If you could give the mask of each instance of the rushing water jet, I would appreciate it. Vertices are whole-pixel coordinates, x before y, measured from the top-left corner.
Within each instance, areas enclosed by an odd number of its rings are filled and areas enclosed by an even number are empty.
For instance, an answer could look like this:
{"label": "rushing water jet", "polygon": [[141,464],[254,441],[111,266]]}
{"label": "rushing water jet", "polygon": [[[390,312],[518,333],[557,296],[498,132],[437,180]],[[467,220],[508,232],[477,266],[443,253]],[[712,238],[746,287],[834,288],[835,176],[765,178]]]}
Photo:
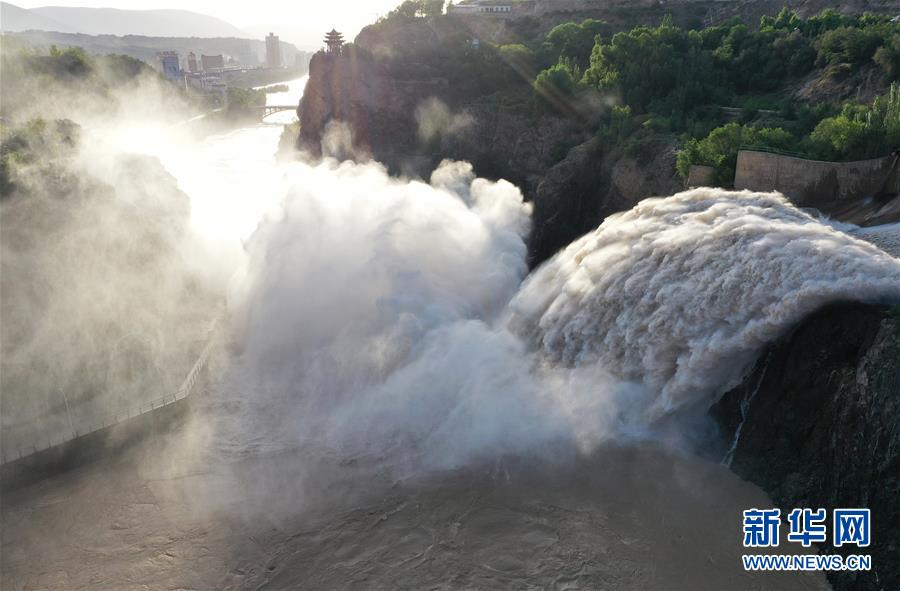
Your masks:
{"label": "rushing water jet", "polygon": [[608,218],[598,229],[572,244],[532,275],[512,303],[511,325],[549,359],[568,367],[598,363],[622,378],[642,381],[660,394],[655,407],[657,415],[697,403],[707,408],[727,388],[734,385],[765,344],[778,337],[806,315],[834,301],[890,302],[900,299],[900,262],[876,247],[823,224],[792,206],[783,196],[773,193],[734,192],[703,188],[668,197],[644,200],[631,210]]}

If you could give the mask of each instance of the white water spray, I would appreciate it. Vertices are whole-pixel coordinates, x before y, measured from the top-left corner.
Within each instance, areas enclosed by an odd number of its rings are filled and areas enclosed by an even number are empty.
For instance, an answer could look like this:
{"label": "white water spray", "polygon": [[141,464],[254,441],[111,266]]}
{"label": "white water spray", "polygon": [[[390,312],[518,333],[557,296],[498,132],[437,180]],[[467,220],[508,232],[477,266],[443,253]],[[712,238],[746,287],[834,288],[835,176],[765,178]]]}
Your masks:
{"label": "white water spray", "polygon": [[658,436],[655,419],[696,403],[703,410],[739,378],[765,345],[815,309],[836,300],[900,301],[900,262],[874,247],[815,221],[778,195],[704,189],[642,202],[631,211],[615,216],[547,263],[518,288],[524,274],[527,209],[514,186],[475,179],[468,164],[445,163],[429,184],[390,179],[380,166],[328,162],[315,168],[298,163],[291,173],[294,187],[280,214],[269,218],[250,242],[247,290],[242,300],[244,361],[233,375],[236,390],[259,392],[258,406],[270,438],[282,445],[309,439],[346,451],[413,452],[431,466],[458,465],[474,458],[535,449],[563,440],[586,450],[609,438]]}
{"label": "white water spray", "polygon": [[724,191],[704,188],[661,199],[646,199],[630,211],[608,218],[597,230],[578,240],[529,278],[511,305],[511,325],[549,360],[567,367],[600,364],[621,378],[640,381],[660,394],[653,413],[660,415],[696,403],[705,407],[736,382],[764,346],[813,311],[833,301],[900,301],[900,262],[874,246],[822,224],[793,207],[780,194]]}

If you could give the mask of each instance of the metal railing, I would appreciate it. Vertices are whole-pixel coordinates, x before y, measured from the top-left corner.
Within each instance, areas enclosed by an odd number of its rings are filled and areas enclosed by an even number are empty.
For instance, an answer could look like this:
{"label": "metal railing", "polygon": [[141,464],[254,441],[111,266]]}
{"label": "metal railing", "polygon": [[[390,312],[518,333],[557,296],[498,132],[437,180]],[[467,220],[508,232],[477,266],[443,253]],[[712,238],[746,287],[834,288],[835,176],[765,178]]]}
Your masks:
{"label": "metal railing", "polygon": [[16,451],[8,454],[4,448],[0,457],[0,465],[19,460],[28,456],[48,450],[139,416],[154,412],[159,409],[185,399],[192,393],[200,374],[206,366],[211,351],[215,342],[217,325],[219,321],[218,316],[211,324],[208,330],[207,342],[181,385],[174,393],[150,401],[129,406],[123,411],[109,414],[88,423],[87,427],[75,428],[70,416],[68,422],[70,429],[57,436],[49,435],[36,438],[24,446],[18,446]]}
{"label": "metal railing", "polygon": [[771,147],[763,145],[748,145],[739,145],[739,151],[749,151],[762,152],[799,158],[808,160],[812,160],[809,155],[801,152],[795,152]]}
{"label": "metal railing", "polygon": [[889,155],[867,158],[860,160],[845,161],[841,160],[834,161],[830,160],[819,160],[807,153],[790,151],[761,145],[739,145],[739,151],[747,151],[762,152],[785,156],[792,157],[813,162],[818,162],[828,164],[841,165],[870,162],[888,159],[893,155],[900,156],[900,154],[893,153]]}

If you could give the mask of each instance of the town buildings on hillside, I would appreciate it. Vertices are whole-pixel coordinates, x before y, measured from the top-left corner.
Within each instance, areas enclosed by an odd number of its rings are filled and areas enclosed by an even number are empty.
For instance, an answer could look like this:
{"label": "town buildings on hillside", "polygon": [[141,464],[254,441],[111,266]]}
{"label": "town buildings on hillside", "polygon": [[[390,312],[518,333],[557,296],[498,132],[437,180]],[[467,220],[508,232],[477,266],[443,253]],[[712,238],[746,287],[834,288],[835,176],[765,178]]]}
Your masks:
{"label": "town buildings on hillside", "polygon": [[[253,61],[244,56],[231,56],[223,54],[205,55],[190,51],[183,61],[177,51],[167,50],[156,53],[158,70],[170,81],[192,92],[208,96],[214,103],[223,100],[227,90],[227,81],[234,76],[240,76],[250,70],[260,69],[255,55]],[[265,67],[270,70],[285,67],[282,45],[278,36],[270,32],[265,39]],[[294,57],[297,67],[301,66],[304,58],[308,59],[307,55],[298,52]]]}

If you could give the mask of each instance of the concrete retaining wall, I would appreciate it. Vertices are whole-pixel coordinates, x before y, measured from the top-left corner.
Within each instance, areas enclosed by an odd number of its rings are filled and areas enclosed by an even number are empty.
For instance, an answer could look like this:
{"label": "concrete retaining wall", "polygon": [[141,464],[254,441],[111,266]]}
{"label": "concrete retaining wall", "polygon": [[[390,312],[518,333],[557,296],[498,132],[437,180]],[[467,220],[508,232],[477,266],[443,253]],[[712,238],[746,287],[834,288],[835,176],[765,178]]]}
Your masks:
{"label": "concrete retaining wall", "polygon": [[4,490],[29,483],[40,478],[118,449],[149,434],[164,431],[188,409],[190,397],[199,382],[205,378],[209,359],[216,342],[216,331],[217,319],[210,325],[206,343],[190,371],[177,391],[153,401],[136,404],[123,412],[108,416],[98,416],[82,430],[67,430],[51,433],[36,428],[31,438],[14,449],[0,448],[0,489]]}
{"label": "concrete retaining wall", "polygon": [[707,186],[715,186],[715,168],[711,166],[699,165],[691,165],[689,169],[689,174],[685,185],[689,188]]}
{"label": "concrete retaining wall", "polygon": [[869,160],[841,163],[817,161],[758,151],[741,150],[738,154],[734,185],[735,189],[747,189],[757,191],[769,191],[776,190],[784,194],[797,206],[818,208],[824,211],[839,203],[889,193],[897,193],[897,155]]}
{"label": "concrete retaining wall", "polygon": [[190,398],[181,398],[173,402],[157,407],[152,411],[139,414],[83,435],[37,450],[0,465],[0,492],[5,493],[34,483],[43,479],[119,452],[148,437],[164,433],[180,422],[190,408]]}

